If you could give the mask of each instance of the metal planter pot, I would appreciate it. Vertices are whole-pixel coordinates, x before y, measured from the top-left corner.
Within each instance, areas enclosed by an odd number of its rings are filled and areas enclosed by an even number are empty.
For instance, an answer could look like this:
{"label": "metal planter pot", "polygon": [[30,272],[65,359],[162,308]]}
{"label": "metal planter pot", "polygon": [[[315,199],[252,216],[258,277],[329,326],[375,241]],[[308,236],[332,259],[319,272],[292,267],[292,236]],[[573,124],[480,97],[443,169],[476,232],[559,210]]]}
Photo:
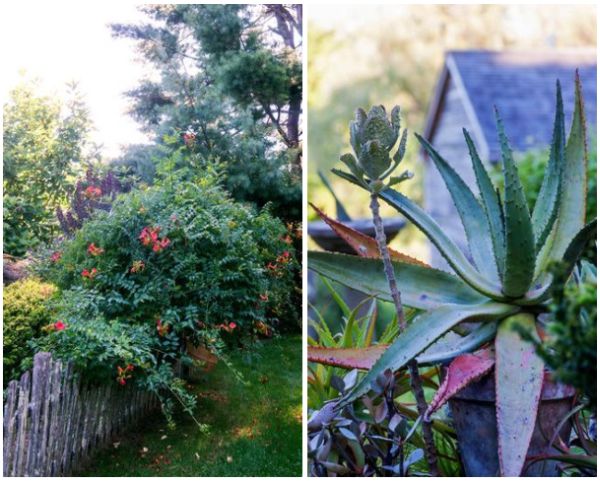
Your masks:
{"label": "metal planter pot", "polygon": [[[495,403],[495,390],[493,372],[479,381],[469,385],[450,400],[449,404],[457,435],[462,460],[466,476],[499,476],[499,469],[497,435]],[[573,388],[551,381],[548,373],[546,373],[535,427],[527,457],[559,452],[549,447],[550,441],[558,425],[567,415],[572,406],[575,393]],[[558,476],[558,462],[546,460],[529,464],[526,462],[522,476]],[[568,441],[570,425],[565,423],[558,434],[564,441]]]}

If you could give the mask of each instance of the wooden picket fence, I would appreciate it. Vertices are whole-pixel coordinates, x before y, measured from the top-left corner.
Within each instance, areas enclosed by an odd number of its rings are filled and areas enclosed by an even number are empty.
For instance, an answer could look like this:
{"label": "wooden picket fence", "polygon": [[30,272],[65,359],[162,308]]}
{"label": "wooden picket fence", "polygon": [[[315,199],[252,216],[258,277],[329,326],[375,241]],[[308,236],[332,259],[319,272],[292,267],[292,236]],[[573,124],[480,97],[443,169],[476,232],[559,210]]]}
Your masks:
{"label": "wooden picket fence", "polygon": [[114,436],[158,407],[157,398],[151,394],[120,386],[115,383],[101,386],[84,386],[73,370],[72,364],[53,359],[49,353],[37,353],[32,370],[25,372],[20,379],[11,381],[5,393],[3,436],[3,476],[66,476],[82,466],[94,449],[108,445]]}

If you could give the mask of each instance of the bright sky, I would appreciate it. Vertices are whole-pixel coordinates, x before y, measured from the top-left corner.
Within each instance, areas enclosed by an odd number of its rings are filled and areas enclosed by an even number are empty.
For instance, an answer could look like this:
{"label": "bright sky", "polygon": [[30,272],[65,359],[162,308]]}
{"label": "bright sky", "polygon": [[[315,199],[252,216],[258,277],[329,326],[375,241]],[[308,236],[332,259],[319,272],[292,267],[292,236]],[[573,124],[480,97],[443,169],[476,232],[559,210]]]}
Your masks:
{"label": "bright sky", "polygon": [[2,3],[0,17],[0,37],[2,70],[0,93],[4,104],[8,92],[20,79],[19,71],[24,68],[28,77],[38,77],[49,93],[62,94],[65,83],[72,80],[77,81],[90,109],[92,119],[96,128],[94,140],[104,145],[102,152],[105,157],[119,155],[120,145],[147,142],[145,135],[141,133],[136,124],[126,113],[129,101],[123,96],[123,92],[135,87],[148,70],[137,60],[132,41],[112,38],[107,24],[135,22],[143,17],[133,5],[125,3],[82,2],[69,4],[55,2],[33,3],[11,1]]}

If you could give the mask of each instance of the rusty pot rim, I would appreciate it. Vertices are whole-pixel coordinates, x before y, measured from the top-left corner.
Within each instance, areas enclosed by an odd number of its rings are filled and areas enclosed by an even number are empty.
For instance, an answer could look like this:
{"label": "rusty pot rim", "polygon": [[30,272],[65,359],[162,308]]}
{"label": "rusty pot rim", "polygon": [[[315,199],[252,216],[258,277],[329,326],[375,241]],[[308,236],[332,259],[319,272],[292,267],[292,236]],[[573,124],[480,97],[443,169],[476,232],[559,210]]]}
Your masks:
{"label": "rusty pot rim", "polygon": [[[494,371],[484,377],[480,380],[472,383],[456,394],[452,399],[467,401],[490,403],[495,403],[495,390]],[[544,373],[544,379],[540,401],[562,400],[572,398],[576,395],[576,390],[571,386],[556,381],[552,379],[552,373],[547,369]]]}

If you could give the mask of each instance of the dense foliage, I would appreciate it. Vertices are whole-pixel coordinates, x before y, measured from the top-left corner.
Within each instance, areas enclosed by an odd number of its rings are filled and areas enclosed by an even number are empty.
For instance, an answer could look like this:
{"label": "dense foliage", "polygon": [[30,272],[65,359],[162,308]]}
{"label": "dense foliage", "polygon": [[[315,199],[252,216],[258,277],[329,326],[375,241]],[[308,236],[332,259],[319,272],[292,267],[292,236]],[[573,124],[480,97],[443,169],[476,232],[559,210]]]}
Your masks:
{"label": "dense foliage", "polygon": [[[413,416],[408,405],[395,402],[407,389],[408,381],[406,375],[395,374],[388,370],[377,377],[370,390],[362,399],[359,407],[348,406],[342,409],[328,426],[312,425],[309,420],[309,441],[308,450],[310,476],[374,476],[387,477],[410,476],[427,476],[427,467],[424,460],[423,442],[410,425],[406,414]],[[454,432],[451,428],[443,423],[437,423],[436,446],[439,453],[443,455],[440,459],[441,476],[461,476]],[[357,381],[358,374],[356,370],[351,370],[343,378],[333,377],[330,383],[338,398],[352,388]]]}
{"label": "dense foliage", "polygon": [[38,268],[45,278],[51,280],[62,290],[57,317],[64,325],[38,341],[37,349],[51,351],[61,357],[71,359],[92,378],[115,379],[123,385],[132,381],[157,392],[173,391],[179,399],[186,396],[174,376],[174,361],[181,359],[186,363],[191,363],[184,353],[186,342],[203,345],[222,354],[225,346],[246,346],[259,336],[266,335],[283,320],[296,320],[292,302],[295,262],[290,246],[292,239],[283,224],[264,210],[258,214],[251,208],[236,203],[209,177],[196,182],[176,181],[120,196],[114,203],[110,212],[99,211],[70,239],[57,244]]}
{"label": "dense foliage", "polygon": [[36,83],[24,83],[11,91],[8,103],[3,106],[3,149],[4,252],[20,257],[40,243],[49,241],[56,232],[57,223],[54,214],[55,207],[64,201],[70,189],[73,178],[86,154],[87,137],[90,127],[88,112],[74,85],[70,86],[68,101],[63,104],[53,98],[36,94]]}
{"label": "dense foliage", "polygon": [[51,284],[41,282],[33,278],[27,278],[16,282],[4,288],[3,293],[3,372],[5,385],[12,379],[17,378],[28,366],[31,361],[33,353],[28,343],[32,338],[39,336],[43,333],[42,329],[55,321],[53,310],[49,305],[50,301],[57,289]]}
{"label": "dense foliage", "polygon": [[[160,72],[160,81],[142,81],[139,87],[128,93],[134,103],[130,114],[155,136],[158,142],[173,151],[185,145],[205,163],[217,161],[224,166],[224,184],[236,199],[253,202],[260,207],[271,201],[275,214],[289,220],[300,220],[301,188],[299,164],[301,154],[300,111],[302,96],[302,73],[300,57],[301,6],[197,5],[150,5],[141,7],[149,22],[138,25],[112,25],[114,36],[136,39],[141,57]],[[134,173],[142,166],[129,163],[130,170]],[[145,168],[138,176],[148,178],[149,170]],[[169,142],[174,136],[180,143]]]}
{"label": "dense foliage", "polygon": [[[420,434],[411,430],[411,425],[418,417],[409,398],[409,381],[407,375],[399,373],[395,377],[389,372],[380,374],[369,393],[353,406],[345,407],[327,427],[314,422],[319,409],[332,400],[341,397],[357,382],[359,375],[357,371],[342,367],[328,366],[313,361],[308,366],[308,404],[309,470],[312,475],[331,475],[378,476],[417,475],[427,469],[423,457],[423,440]],[[324,277],[323,282],[342,314],[340,329],[334,328],[326,313],[313,308],[316,319],[310,321],[308,332],[308,359],[324,348],[343,349],[360,349],[355,352],[358,356],[361,349],[388,345],[398,336],[399,330],[396,316],[385,312],[386,304],[367,298],[353,309],[348,306],[340,294]],[[455,476],[460,474],[460,466],[454,431],[444,423],[437,422],[434,426],[436,449],[444,457],[440,459],[440,471],[442,476]],[[429,388],[436,388],[438,372],[434,366],[422,375]],[[377,330],[378,313],[383,311],[384,326]],[[370,307],[364,316],[358,315],[370,301]],[[414,319],[415,311],[411,310],[406,314],[409,319]]]}
{"label": "dense foliage", "polygon": [[595,411],[597,394],[597,288],[596,267],[585,262],[575,272],[571,281],[567,283],[565,267],[559,264],[554,267],[555,276],[564,282],[554,290],[551,306],[552,320],[547,327],[548,337],[542,342],[536,343],[538,353],[553,371],[557,380],[575,387],[585,395],[587,404]]}

